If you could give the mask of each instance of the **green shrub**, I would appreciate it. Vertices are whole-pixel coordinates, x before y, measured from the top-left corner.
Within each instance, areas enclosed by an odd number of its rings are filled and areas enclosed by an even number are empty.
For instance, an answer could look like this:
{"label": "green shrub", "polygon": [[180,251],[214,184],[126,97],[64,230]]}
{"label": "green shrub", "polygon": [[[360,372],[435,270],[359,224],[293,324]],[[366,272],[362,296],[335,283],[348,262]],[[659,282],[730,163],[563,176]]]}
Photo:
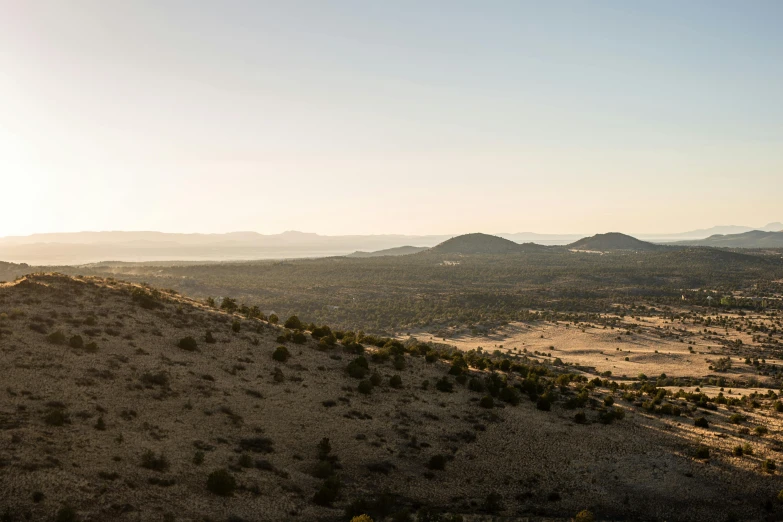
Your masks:
{"label": "green shrub", "polygon": [[536,405],[537,409],[544,411],[550,411],[551,407],[551,402],[548,397],[542,396],[537,399]]}
{"label": "green shrub", "polygon": [[142,455],[141,466],[146,469],[161,472],[166,471],[169,467],[169,463],[166,457],[162,454],[156,455],[153,451],[148,450]]}
{"label": "green shrub", "polygon": [[288,318],[284,323],[284,327],[293,330],[303,330],[304,326],[298,317],[295,315]]}
{"label": "green shrub", "polygon": [[47,336],[47,341],[52,344],[60,345],[65,343],[67,339],[64,333],[60,330],[53,332]]}
{"label": "green shrub", "polygon": [[231,496],[233,493],[237,486],[235,478],[225,469],[218,469],[209,474],[207,481],[207,489],[214,494],[220,496]]}
{"label": "green shrub", "polygon": [[83,348],[84,344],[83,339],[80,335],[73,335],[69,340],[69,346],[76,349],[80,349]]}
{"label": "green shrub", "polygon": [[178,347],[184,350],[189,351],[196,351],[198,347],[195,339],[190,336],[186,336],[188,337],[181,338],[178,343]]}
{"label": "green shrub", "polygon": [[574,416],[574,421],[578,424],[585,424],[587,421],[586,416],[584,412],[577,412]]}
{"label": "green shrub", "polygon": [[349,363],[347,367],[347,371],[350,376],[357,379],[363,379],[369,371],[368,362],[364,356],[359,356]]}
{"label": "green shrub", "polygon": [[286,362],[290,356],[290,353],[285,346],[279,346],[273,351],[272,357],[275,361],[282,362]]}
{"label": "green shrub", "polygon": [[341,484],[339,478],[335,474],[326,479],[321,487],[314,496],[313,501],[317,504],[323,506],[330,506],[338,497]]}
{"label": "green shrub", "polygon": [[770,459],[765,459],[762,463],[761,467],[764,472],[771,473],[769,474],[774,473],[776,469],[776,465],[774,461]]}
{"label": "green shrub", "polygon": [[483,396],[479,403],[480,407],[490,409],[494,407],[494,399],[489,395]]}
{"label": "green shrub", "polygon": [[500,392],[499,397],[501,401],[514,405],[518,405],[520,401],[520,395],[516,388],[509,386],[505,386]]}
{"label": "green shrub", "polygon": [[437,454],[432,456],[429,460],[426,466],[431,470],[444,470],[446,465],[447,459],[444,455]]}
{"label": "green shrub", "polygon": [[449,378],[445,376],[441,378],[436,382],[436,389],[442,392],[449,393],[453,391],[453,383],[448,379]]}
{"label": "green shrub", "polygon": [[702,417],[699,417],[694,420],[694,426],[696,427],[705,428],[709,428],[709,424],[706,418]]}
{"label": "green shrub", "polygon": [[469,380],[468,385],[468,389],[474,392],[481,393],[485,392],[485,387],[483,383],[480,379],[474,377]]}
{"label": "green shrub", "polygon": [[297,331],[293,333],[292,337],[292,341],[297,344],[304,344],[307,340],[307,338],[305,334],[301,331]]}
{"label": "green shrub", "polygon": [[595,522],[595,516],[591,511],[587,510],[582,510],[575,516],[574,521],[577,522]]}
{"label": "green shrub", "polygon": [[197,451],[194,455],[193,459],[192,460],[193,464],[198,465],[204,464],[203,463],[205,459],[205,453],[202,451]]}
{"label": "green shrub", "polygon": [[374,371],[370,378],[370,382],[371,382],[373,386],[379,386],[382,384],[383,380],[380,374]]}
{"label": "green shrub", "polygon": [[237,319],[235,319],[232,323],[232,327],[231,327],[233,332],[238,333],[241,331],[241,322]]}
{"label": "green shrub", "polygon": [[370,380],[363,380],[359,383],[358,387],[358,391],[363,394],[368,394],[372,393],[373,385]]}
{"label": "green shrub", "polygon": [[217,342],[211,331],[207,331],[205,335],[205,343],[209,344],[213,344]]}
{"label": "green shrub", "polygon": [[44,418],[44,422],[48,425],[53,426],[62,426],[65,424],[69,424],[70,422],[69,414],[61,409],[53,409],[47,413]]}
{"label": "green shrub", "polygon": [[279,321],[279,317],[275,314],[274,313],[270,315],[268,319],[269,323],[273,324],[277,324]]}
{"label": "green shrub", "polygon": [[698,459],[709,459],[710,457],[710,451],[708,447],[702,445],[698,447],[694,456]]}
{"label": "green shrub", "polygon": [[76,522],[79,520],[76,511],[72,507],[68,506],[64,506],[57,512],[55,520],[57,522]]}
{"label": "green shrub", "polygon": [[402,386],[402,380],[400,375],[395,375],[391,377],[389,381],[389,385],[393,388],[401,388]]}

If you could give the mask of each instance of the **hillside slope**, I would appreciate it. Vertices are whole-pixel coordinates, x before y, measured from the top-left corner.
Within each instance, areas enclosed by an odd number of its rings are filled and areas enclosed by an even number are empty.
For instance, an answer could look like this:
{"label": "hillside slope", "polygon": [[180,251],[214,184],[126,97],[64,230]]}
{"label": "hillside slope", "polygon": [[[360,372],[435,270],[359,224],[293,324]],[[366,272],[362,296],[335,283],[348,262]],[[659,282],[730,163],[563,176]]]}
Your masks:
{"label": "hillside slope", "polygon": [[[594,384],[576,396],[587,379],[553,385],[556,374],[517,355],[503,361],[486,359],[498,373],[458,366],[450,371],[452,355],[430,346],[364,338],[368,371],[355,361],[359,348],[346,333],[341,346],[316,341],[308,334],[297,343],[280,338],[286,331],[266,321],[229,314],[171,293],[98,278],[73,278],[52,274],[31,276],[0,288],[0,352],[4,389],[0,397],[0,509],[13,516],[46,521],[69,505],[78,520],[249,520],[349,520],[351,514],[371,513],[376,522],[395,512],[401,521],[404,513],[440,512],[506,516],[508,520],[566,519],[587,506],[602,518],[702,520],[725,518],[727,487],[731,492],[731,509],[745,519],[762,518],[761,500],[773,497],[783,484],[778,476],[758,474],[755,461],[737,461],[717,453],[708,465],[691,457],[695,446],[706,435],[700,429],[637,412],[630,403],[607,410],[603,405],[610,390]],[[574,411],[561,406],[568,397],[577,397],[586,422],[573,423]],[[283,342],[291,356],[285,361],[272,358]],[[607,424],[598,419],[611,421],[617,411],[626,417]],[[552,406],[542,407],[541,397],[551,397]],[[466,374],[462,385],[453,374]],[[196,345],[179,342],[191,336]],[[209,331],[215,342],[205,342]]]}

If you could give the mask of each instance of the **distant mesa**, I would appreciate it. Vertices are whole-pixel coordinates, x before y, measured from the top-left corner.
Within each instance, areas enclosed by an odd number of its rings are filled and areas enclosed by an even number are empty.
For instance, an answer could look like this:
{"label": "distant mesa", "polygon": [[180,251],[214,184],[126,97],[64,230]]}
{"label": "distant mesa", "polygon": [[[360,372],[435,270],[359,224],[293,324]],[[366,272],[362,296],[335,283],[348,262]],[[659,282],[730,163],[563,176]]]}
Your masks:
{"label": "distant mesa", "polygon": [[614,232],[599,234],[589,237],[581,239],[566,246],[572,250],[606,251],[617,250],[649,251],[662,249],[661,246],[646,242],[625,234]]}
{"label": "distant mesa", "polygon": [[386,249],[371,252],[359,251],[354,252],[345,257],[358,258],[365,258],[387,256],[397,256],[413,254],[428,250],[428,247],[406,246]]}

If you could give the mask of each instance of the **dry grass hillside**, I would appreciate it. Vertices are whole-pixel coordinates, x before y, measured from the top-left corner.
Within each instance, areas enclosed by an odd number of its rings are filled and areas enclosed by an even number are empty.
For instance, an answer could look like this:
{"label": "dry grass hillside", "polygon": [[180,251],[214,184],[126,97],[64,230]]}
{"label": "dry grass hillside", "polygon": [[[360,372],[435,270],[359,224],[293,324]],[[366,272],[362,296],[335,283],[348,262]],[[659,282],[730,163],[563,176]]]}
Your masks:
{"label": "dry grass hillside", "polygon": [[[565,364],[556,366],[518,351],[489,356],[473,351],[463,353],[413,341],[403,343],[302,326],[301,333],[257,318],[228,313],[172,293],[109,280],[48,274],[31,276],[0,286],[0,513],[8,520],[280,521],[346,520],[366,512],[376,520],[507,520],[567,520],[587,508],[600,520],[779,520],[783,515],[777,496],[780,490],[781,404],[773,391],[720,402],[696,392],[677,394],[646,381],[601,379]],[[569,354],[551,354],[567,363]]]}

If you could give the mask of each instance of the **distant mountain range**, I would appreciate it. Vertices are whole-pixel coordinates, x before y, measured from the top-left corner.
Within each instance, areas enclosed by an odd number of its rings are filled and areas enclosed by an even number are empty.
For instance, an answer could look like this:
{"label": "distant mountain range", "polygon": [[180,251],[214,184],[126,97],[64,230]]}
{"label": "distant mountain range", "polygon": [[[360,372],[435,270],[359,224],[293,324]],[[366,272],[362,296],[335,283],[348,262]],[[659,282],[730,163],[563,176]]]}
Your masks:
{"label": "distant mountain range", "polygon": [[[293,231],[269,235],[252,232],[237,232],[222,234],[187,234],[141,231],[137,232],[89,232],[42,234],[0,238],[0,260],[35,265],[73,265],[110,261],[142,262],[177,261],[198,262],[336,256],[368,257],[382,255],[402,255],[413,252],[412,248],[425,249],[447,242],[454,235],[365,235],[329,236]],[[759,234],[783,230],[783,223],[777,222],[766,225],[753,234],[751,227],[723,226],[675,234],[643,234],[636,236],[637,240],[660,243],[738,248],[783,248],[776,234],[763,235]],[[531,250],[533,245],[572,245],[586,236],[582,234],[541,234],[524,232],[520,233],[502,233],[490,237],[501,238],[510,243],[528,245],[526,250]],[[636,250],[648,248],[626,242],[630,249]]]}
{"label": "distant mountain range", "polygon": [[407,255],[417,253],[428,250],[429,247],[404,246],[400,247],[392,248],[372,252],[358,251],[348,255],[345,257],[359,258],[363,258],[387,256],[392,256]]}
{"label": "distant mountain range", "polygon": [[735,234],[721,234],[713,235],[707,238],[698,240],[680,241],[672,244],[678,245],[699,246],[722,248],[783,248],[783,231],[779,232],[773,232],[757,230],[753,230],[747,232]]}

